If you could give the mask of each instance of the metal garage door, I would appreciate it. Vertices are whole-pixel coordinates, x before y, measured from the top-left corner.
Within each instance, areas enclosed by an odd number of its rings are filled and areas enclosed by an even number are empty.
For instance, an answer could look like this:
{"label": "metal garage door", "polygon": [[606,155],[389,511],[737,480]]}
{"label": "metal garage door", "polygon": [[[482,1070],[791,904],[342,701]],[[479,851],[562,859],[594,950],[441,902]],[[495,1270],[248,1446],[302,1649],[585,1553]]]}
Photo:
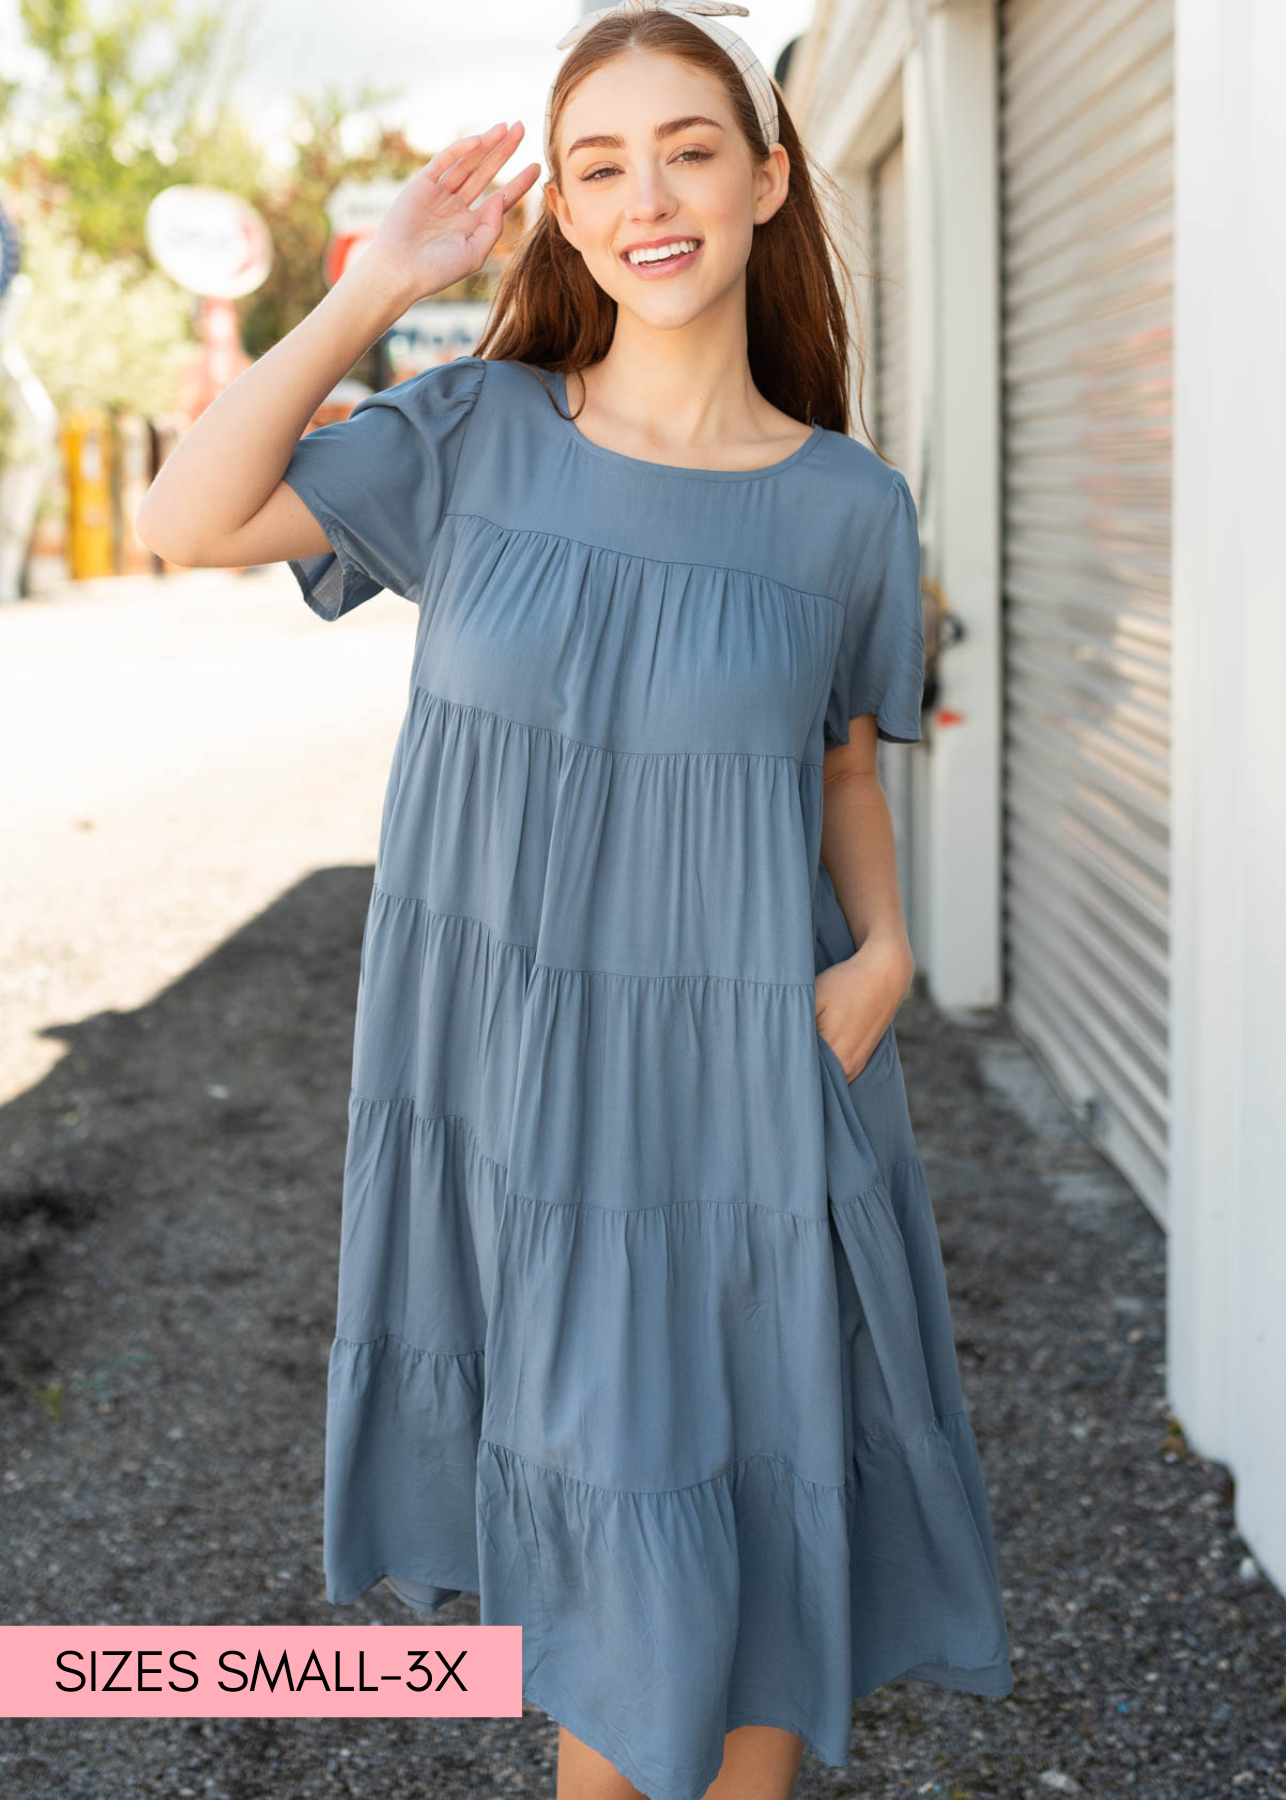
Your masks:
{"label": "metal garage door", "polygon": [[1005,718],[1005,987],[1013,1021],[1104,1149],[1160,1218],[1165,1217],[1168,1123],[1168,1006],[1172,264],[1173,0],[999,0],[1000,102]]}

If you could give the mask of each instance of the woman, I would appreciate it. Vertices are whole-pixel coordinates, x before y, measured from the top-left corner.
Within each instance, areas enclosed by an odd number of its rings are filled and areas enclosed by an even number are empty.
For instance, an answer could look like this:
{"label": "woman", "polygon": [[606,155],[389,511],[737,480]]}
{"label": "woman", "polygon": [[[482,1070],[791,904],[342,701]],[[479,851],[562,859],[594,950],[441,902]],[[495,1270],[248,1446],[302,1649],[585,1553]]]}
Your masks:
{"label": "woman", "polygon": [[174,452],[147,499],[144,539],[177,561],[243,565],[286,558],[313,610],[333,620],[385,588],[419,603],[409,702],[393,761],[362,951],[327,1433],[325,1551],[328,1598],[346,1604],[381,1580],[423,1612],[477,1591],[483,1622],[522,1625],[524,1693],[560,1724],[559,1800],[783,1800],[805,1747],[843,1768],[853,1699],[901,1675],[993,1697],[1013,1685],[982,1480],[960,1388],[936,1230],[908,1117],[892,1022],[912,975],[875,740],[918,740],[923,658],[915,507],[903,477],[847,434],[844,313],[803,153],[773,85],[712,0],[632,0],[580,21],[549,98],[545,208],[511,261],[479,351],[363,400],[348,421],[299,436],[330,387],[409,305],[479,269],[537,164],[472,207],[521,140],[520,124],[453,142],[406,185],[367,250],[311,315],[219,397]]}

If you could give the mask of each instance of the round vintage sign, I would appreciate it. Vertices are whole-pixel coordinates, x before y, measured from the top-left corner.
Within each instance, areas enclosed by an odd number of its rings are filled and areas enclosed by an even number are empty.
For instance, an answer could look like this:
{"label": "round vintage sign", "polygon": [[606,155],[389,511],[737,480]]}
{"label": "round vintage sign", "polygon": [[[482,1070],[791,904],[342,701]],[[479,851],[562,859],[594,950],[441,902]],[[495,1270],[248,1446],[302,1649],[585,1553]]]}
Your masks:
{"label": "round vintage sign", "polygon": [[268,229],[259,213],[239,196],[221,188],[196,184],[176,184],[157,193],[146,211],[146,237],[149,249],[160,267],[182,287],[199,295],[233,300],[256,290],[264,281],[272,265],[273,252]]}

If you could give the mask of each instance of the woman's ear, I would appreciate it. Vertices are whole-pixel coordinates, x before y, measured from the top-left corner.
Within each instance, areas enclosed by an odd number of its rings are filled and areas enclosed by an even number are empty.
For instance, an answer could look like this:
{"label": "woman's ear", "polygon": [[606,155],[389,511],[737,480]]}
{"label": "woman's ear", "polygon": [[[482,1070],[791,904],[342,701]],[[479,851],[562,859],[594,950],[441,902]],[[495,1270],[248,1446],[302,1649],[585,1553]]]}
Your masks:
{"label": "woman's ear", "polygon": [[755,174],[754,224],[758,225],[767,222],[783,204],[788,194],[790,166],[788,153],[780,142],[774,142]]}
{"label": "woman's ear", "polygon": [[545,183],[545,194],[548,205],[563,236],[573,248],[579,248],[569,221],[563,196],[556,183],[551,179]]}

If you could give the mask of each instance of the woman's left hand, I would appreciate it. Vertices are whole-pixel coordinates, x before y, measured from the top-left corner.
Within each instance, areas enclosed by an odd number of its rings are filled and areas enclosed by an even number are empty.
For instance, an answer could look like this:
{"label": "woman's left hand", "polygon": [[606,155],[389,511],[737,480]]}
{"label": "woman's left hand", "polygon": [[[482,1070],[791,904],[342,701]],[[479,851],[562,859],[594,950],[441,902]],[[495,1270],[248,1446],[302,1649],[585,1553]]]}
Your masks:
{"label": "woman's left hand", "polygon": [[815,979],[815,1004],[817,1029],[837,1055],[849,1082],[857,1078],[895,1016],[910,987],[915,967],[907,942],[867,939],[853,955],[820,972]]}

